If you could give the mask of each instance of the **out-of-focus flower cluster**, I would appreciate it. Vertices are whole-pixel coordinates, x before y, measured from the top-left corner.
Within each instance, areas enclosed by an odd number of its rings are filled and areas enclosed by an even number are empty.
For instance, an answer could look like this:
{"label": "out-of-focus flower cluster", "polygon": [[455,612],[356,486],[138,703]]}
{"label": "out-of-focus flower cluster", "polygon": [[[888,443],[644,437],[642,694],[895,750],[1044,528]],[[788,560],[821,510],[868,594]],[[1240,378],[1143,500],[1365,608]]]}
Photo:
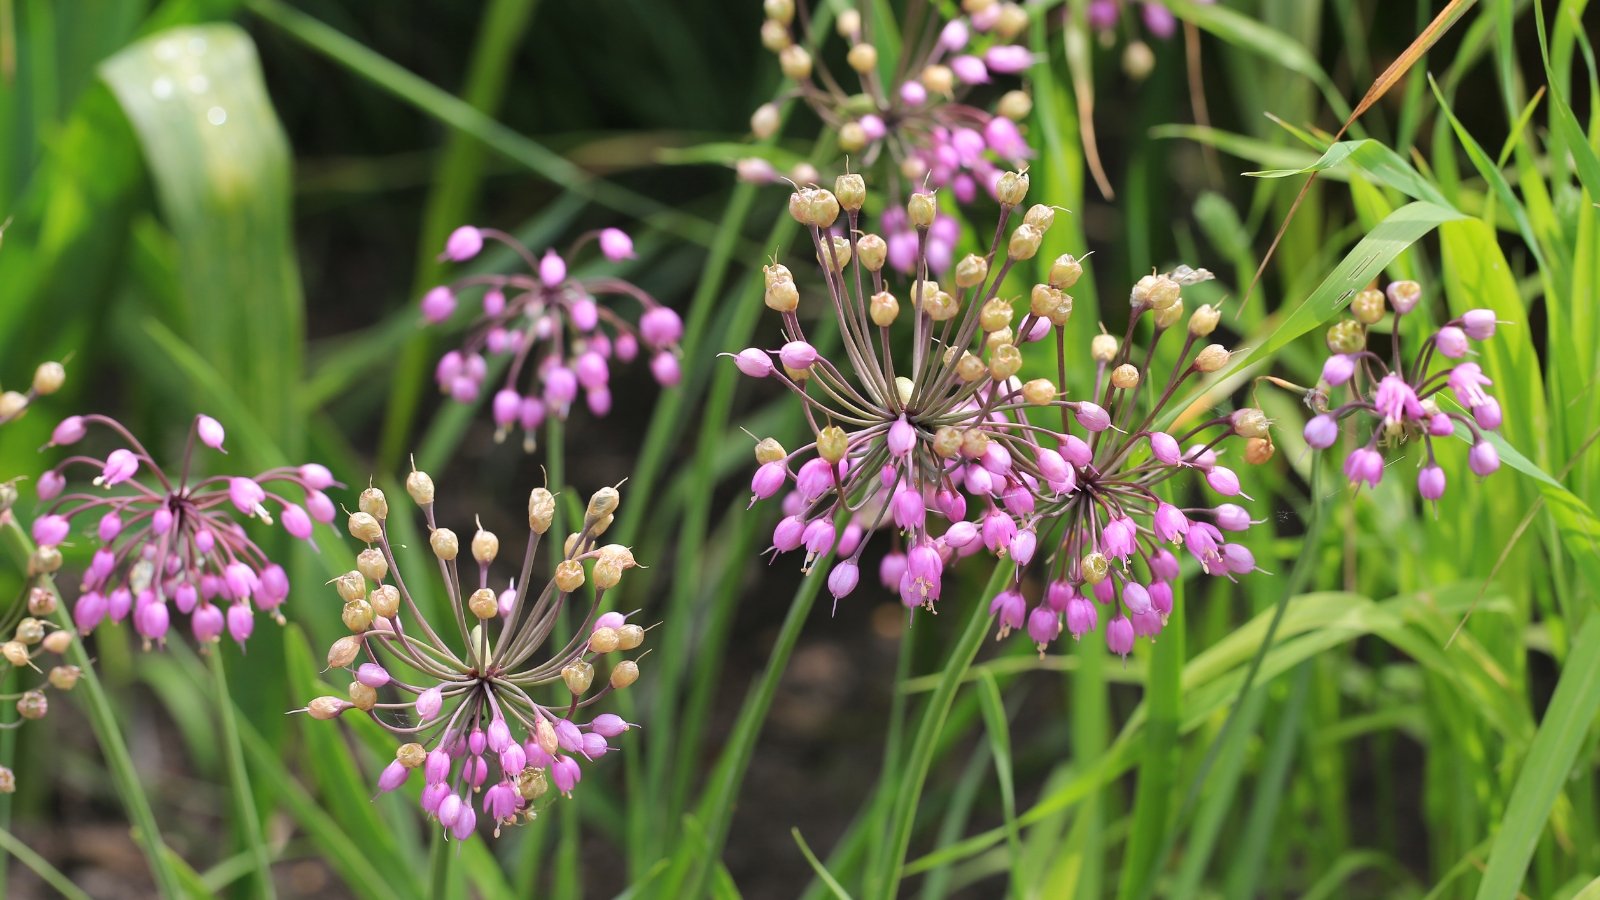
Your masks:
{"label": "out-of-focus flower cluster", "polygon": [[[189,617],[193,637],[203,645],[219,640],[224,630],[241,645],[253,631],[255,609],[267,611],[282,622],[278,608],[289,595],[288,575],[257,544],[239,518],[279,524],[295,539],[311,540],[314,523],[332,523],[337,510],[323,491],[336,483],[328,469],[317,464],[269,469],[253,477],[192,474],[196,444],[224,453],[224,426],[207,415],[196,416],[175,475],[163,467],[124,425],[104,415],[66,417],[53,430],[51,446],[76,446],[92,427],[109,431],[121,445],[102,457],[73,454],[39,477],[37,492],[45,506],[31,528],[37,547],[32,564],[39,573],[56,573],[62,566],[60,547],[82,537],[98,546],[83,576],[72,613],[77,628],[85,634],[107,620],[118,623],[130,615],[145,644],[164,643],[172,623],[172,608]],[[86,470],[97,473],[81,490],[73,489],[68,476]]]}
{"label": "out-of-focus flower cluster", "polygon": [[[778,58],[783,74],[795,84],[784,95],[758,108],[752,116],[752,132],[761,139],[776,133],[781,121],[780,103],[798,97],[837,135],[838,148],[858,160],[858,167],[875,172],[885,170],[881,183],[891,184],[891,206],[898,203],[900,192],[889,172],[898,172],[910,186],[949,187],[962,202],[971,202],[980,187],[992,193],[1002,172],[1032,155],[1017,123],[1029,114],[1032,100],[1023,89],[988,92],[992,83],[1018,77],[1033,65],[1032,52],[1017,42],[1030,22],[1027,10],[1008,0],[964,0],[961,15],[945,20],[937,3],[912,4],[899,32],[906,37],[897,58],[883,56],[871,33],[872,16],[853,5],[840,11],[835,30],[848,44],[848,73],[834,74],[813,53],[825,35],[813,33],[812,13],[802,0],[765,0],[761,40]],[[743,179],[763,184],[780,176],[765,159],[740,160],[737,170]],[[796,183],[815,183],[820,177],[808,163],[790,174]]]}
{"label": "out-of-focus flower cluster", "polygon": [[34,400],[41,396],[47,396],[59,390],[64,383],[66,375],[63,363],[50,361],[39,365],[36,369],[29,387],[26,391],[7,390],[0,393],[0,426],[10,423],[24,415]]}
{"label": "out-of-focus flower cluster", "polygon": [[[1012,560],[1021,576],[1035,561],[1046,570],[1049,589],[1031,613],[1018,586],[1000,594],[993,605],[1003,633],[1024,627],[1042,648],[1066,629],[1077,637],[1098,627],[1095,599],[1110,609],[1107,638],[1112,650],[1126,655],[1136,634],[1154,635],[1170,611],[1179,562],[1164,544],[1182,544],[1210,574],[1230,577],[1256,568],[1248,550],[1224,537],[1252,524],[1240,505],[1179,507],[1167,480],[1192,472],[1224,499],[1241,495],[1238,477],[1218,460],[1220,445],[1234,436],[1246,442],[1245,459],[1262,462],[1272,454],[1266,419],[1252,408],[1210,419],[1177,437],[1151,429],[1177,388],[1193,376],[1219,371],[1230,358],[1224,346],[1204,342],[1220,320],[1218,310],[1205,305],[1189,316],[1183,347],[1166,379],[1150,384],[1156,342],[1183,319],[1182,288],[1211,276],[1189,268],[1141,279],[1130,294],[1130,325],[1123,341],[1102,333],[1090,348],[1097,369],[1093,394],[1068,400],[1050,379],[1019,380],[1026,350],[1056,335],[1057,370],[1064,379],[1068,360],[1059,329],[1069,321],[1082,264],[1069,254],[1055,259],[1044,282],[1033,285],[1021,321],[1001,286],[1015,265],[1034,257],[1057,212],[1044,204],[1023,209],[1028,177],[1012,171],[999,179],[1000,222],[987,255],[970,254],[954,265],[953,283],[929,279],[928,246],[937,200],[927,191],[912,194],[905,213],[916,234],[915,279],[896,296],[884,274],[888,242],[857,227],[866,192],[861,176],[841,176],[834,191],[802,187],[790,199],[790,213],[810,231],[844,349],[828,357],[807,340],[798,313],[799,291],[791,271],[779,264],[766,269],[765,304],[781,314],[784,344],[778,349],[747,348],[734,361],[746,376],[778,379],[799,398],[816,440],[790,453],[770,437],[757,443],[752,502],[783,494],[784,515],[772,535],[775,553],[804,549],[806,569],[830,551],[838,555],[827,584],[837,601],[858,588],[863,550],[873,534],[887,529],[894,545],[879,567],[879,580],[909,607],[933,609],[943,593],[944,575],[960,559],[984,552]],[[1139,325],[1151,320],[1152,336],[1140,349],[1133,343]]]}
{"label": "out-of-focus flower cluster", "polygon": [[[1146,34],[1155,39],[1165,42],[1173,37],[1177,29],[1177,19],[1169,7],[1158,0],[1090,0],[1087,10],[1088,23],[1103,45],[1110,46],[1115,43],[1120,30],[1129,36],[1123,52],[1122,66],[1129,77],[1141,80],[1149,75],[1155,64],[1154,54],[1141,35]],[[1209,5],[1216,0],[1196,0],[1196,2]]]}
{"label": "out-of-focus flower cluster", "polygon": [[[1364,290],[1351,301],[1351,317],[1331,326],[1325,338],[1331,354],[1322,369],[1322,384],[1307,397],[1317,414],[1305,425],[1304,438],[1313,449],[1327,449],[1337,443],[1343,420],[1349,420],[1358,439],[1362,430],[1355,422],[1370,422],[1364,439],[1346,456],[1342,470],[1353,486],[1377,486],[1385,471],[1384,450],[1421,437],[1426,458],[1417,475],[1417,490],[1424,499],[1436,502],[1446,491],[1446,475],[1435,459],[1433,439],[1455,435],[1459,423],[1473,438],[1467,464],[1474,474],[1487,477],[1501,466],[1497,449],[1483,434],[1498,429],[1503,418],[1500,403],[1484,388],[1492,384],[1478,363],[1466,360],[1471,353],[1471,342],[1492,339],[1498,323],[1492,309],[1475,309],[1453,318],[1427,336],[1409,355],[1402,348],[1402,319],[1416,308],[1422,297],[1422,286],[1410,280],[1390,283],[1385,291]],[[1393,315],[1388,358],[1368,348],[1368,328]],[[1438,400],[1447,391],[1464,410],[1444,408]]]}
{"label": "out-of-focus flower cluster", "polygon": [[[495,829],[533,819],[540,799],[571,792],[582,776],[580,760],[591,763],[613,749],[609,743],[632,726],[610,713],[578,719],[612,691],[627,688],[640,676],[636,660],[617,657],[642,645],[646,630],[618,612],[597,613],[604,596],[636,562],[627,547],[599,543],[621,500],[617,490],[605,487],[590,497],[580,529],[565,538],[551,576],[533,593],[535,555],[555,520],[556,498],[546,488],[532,490],[528,503],[529,535],[517,578],[499,592],[490,586],[490,568],[500,555],[499,536],[479,527],[465,546],[456,533],[435,523],[435,486],[427,474],[414,470],[406,479],[407,492],[423,511],[445,594],[446,621],[428,622],[414,598],[436,588],[420,572],[404,578],[390,541],[387,498],[377,489],[366,490],[348,521],[349,533],[369,546],[356,557],[356,567],[334,581],[350,633],[329,648],[328,666],[352,670],[348,698],[320,696],[303,709],[316,719],[332,719],[354,708],[406,740],[377,779],[381,791],[394,791],[421,769],[423,810],[458,840],[474,834],[481,814]],[[566,609],[579,624],[571,634],[555,632]],[[609,672],[601,677],[595,663],[610,658]],[[579,592],[592,583],[594,596],[586,603]],[[380,701],[380,690],[399,699]],[[472,561],[457,560],[465,549]]]}
{"label": "out-of-focus flower cluster", "polygon": [[[462,226],[449,236],[442,259],[461,263],[477,256],[489,240],[509,246],[527,265],[526,273],[473,275],[428,290],[420,302],[425,321],[438,325],[450,319],[466,294],[482,305],[463,343],[440,357],[434,376],[441,391],[460,403],[475,404],[483,393],[493,360],[506,361],[505,375],[490,404],[500,441],[515,428],[523,429],[525,451],[534,450],[538,428],[550,415],[564,420],[581,393],[591,413],[604,417],[612,407],[611,365],[630,362],[647,352],[652,375],[662,386],[675,386],[681,377],[677,345],[684,331],[680,317],[633,283],[614,277],[578,277],[569,273],[568,260],[592,238],[605,258],[614,262],[634,256],[632,239],[619,229],[609,228],[583,236],[565,256],[548,249],[539,257],[512,236],[499,230]],[[635,322],[598,299],[609,296],[629,297],[643,310]]]}

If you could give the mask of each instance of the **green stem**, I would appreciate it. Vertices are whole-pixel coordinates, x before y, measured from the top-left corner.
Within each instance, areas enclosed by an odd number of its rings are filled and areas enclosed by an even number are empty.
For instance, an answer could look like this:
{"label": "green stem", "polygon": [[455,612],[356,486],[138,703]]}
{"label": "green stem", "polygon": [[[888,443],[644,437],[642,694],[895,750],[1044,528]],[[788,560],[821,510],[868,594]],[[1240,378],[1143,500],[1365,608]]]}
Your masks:
{"label": "green stem", "polygon": [[868,873],[866,896],[892,898],[897,896],[906,854],[910,844],[921,793],[943,730],[963,677],[975,657],[990,624],[989,602],[1012,575],[1011,564],[999,564],[979,600],[973,605],[963,632],[951,652],[940,679],[925,708],[912,741],[900,785],[895,793],[894,804],[884,832],[890,844],[877,870]]}
{"label": "green stem", "polygon": [[454,886],[453,865],[456,856],[446,839],[445,828],[435,828],[430,843],[430,856],[429,875],[430,887],[428,896],[437,900],[445,900],[452,895]]}
{"label": "green stem", "polygon": [[89,896],[75,885],[62,873],[8,830],[0,828],[0,849],[14,856],[63,897],[73,900],[90,900]]}
{"label": "green stem", "polygon": [[234,808],[234,819],[243,829],[243,839],[253,859],[255,871],[255,896],[268,900],[276,897],[269,852],[262,833],[259,813],[243,756],[235,708],[227,680],[222,645],[213,646],[208,654],[214,682],[214,697],[222,730],[223,748]]}
{"label": "green stem", "polygon": [[[121,732],[113,707],[93,668],[93,662],[81,640],[73,640],[67,655],[82,672],[74,692],[87,708],[91,724],[114,783],[134,828],[134,838],[144,852],[159,893],[169,897],[182,895],[181,883],[166,859],[166,848],[152,808]],[[25,569],[35,549],[32,541],[13,517],[4,526],[3,533],[7,551],[19,568]],[[70,629],[74,627],[62,598],[52,579],[42,576],[39,584],[56,595],[57,607],[52,617],[59,627]]]}

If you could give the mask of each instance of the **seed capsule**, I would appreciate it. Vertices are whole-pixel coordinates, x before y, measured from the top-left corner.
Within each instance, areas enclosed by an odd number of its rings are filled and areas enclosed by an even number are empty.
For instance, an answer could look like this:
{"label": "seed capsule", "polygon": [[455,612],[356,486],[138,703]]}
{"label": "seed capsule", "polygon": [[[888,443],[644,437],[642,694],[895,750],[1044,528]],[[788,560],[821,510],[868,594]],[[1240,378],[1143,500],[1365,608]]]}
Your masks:
{"label": "seed capsule", "polygon": [[427,751],[420,743],[411,742],[402,745],[396,749],[395,759],[405,768],[412,769],[420,767],[426,761]]}
{"label": "seed capsule", "polygon": [[434,501],[435,493],[435,486],[430,476],[425,472],[414,470],[406,477],[405,488],[409,496],[420,506],[426,507]]}
{"label": "seed capsule", "polygon": [[1351,303],[1351,312],[1355,319],[1366,325],[1371,325],[1381,320],[1386,313],[1385,298],[1383,293],[1375,289],[1367,289],[1358,293]]}
{"label": "seed capsule", "polygon": [[1263,411],[1255,408],[1246,408],[1235,411],[1230,418],[1231,424],[1235,433],[1247,438],[1265,438],[1269,435],[1268,421]]}
{"label": "seed capsule", "polygon": [[1098,584],[1105,580],[1109,572],[1109,559],[1098,551],[1092,551],[1082,557],[1080,564],[1083,579],[1090,584]]}
{"label": "seed capsule", "polygon": [[781,114],[776,104],[770,103],[763,103],[752,114],[750,124],[753,135],[759,140],[763,140],[775,134],[781,124]]}
{"label": "seed capsule", "polygon": [[639,678],[639,668],[636,662],[632,660],[623,660],[612,670],[609,681],[613,689],[618,690],[624,689],[634,683]]}
{"label": "seed capsule", "polygon": [[1026,223],[1017,227],[1013,232],[1008,245],[1008,254],[1012,260],[1024,260],[1031,259],[1037,252],[1042,241],[1043,233],[1038,229]]}
{"label": "seed capsule", "polygon": [[378,543],[382,538],[383,532],[382,527],[376,518],[369,513],[357,511],[349,516],[347,524],[349,533],[358,540],[368,544]]}
{"label": "seed capsule", "polygon": [[787,454],[781,443],[771,437],[767,437],[757,443],[755,449],[755,456],[758,463],[763,464],[780,461],[786,458]]}
{"label": "seed capsule", "polygon": [[388,571],[387,560],[379,549],[369,547],[359,553],[356,560],[358,572],[363,576],[375,582],[382,582],[386,576]]}
{"label": "seed capsule", "polygon": [[1342,354],[1351,354],[1361,352],[1366,346],[1366,329],[1359,321],[1347,319],[1339,322],[1329,328],[1326,334],[1326,343],[1331,352]]}
{"label": "seed capsule", "polygon": [[1022,394],[1025,401],[1032,405],[1046,405],[1056,397],[1056,387],[1050,380],[1041,378],[1028,381],[1022,386]]}
{"label": "seed capsule", "polygon": [[398,614],[400,602],[400,594],[397,588],[392,585],[384,584],[377,587],[368,596],[368,601],[371,605],[375,614],[380,617],[391,619]]}
{"label": "seed capsule", "polygon": [[52,574],[61,568],[63,559],[59,549],[55,547],[37,547],[30,557],[28,569],[30,576],[45,574]]}
{"label": "seed capsule", "polygon": [[797,81],[809,79],[812,69],[812,59],[810,54],[802,47],[792,44],[782,48],[779,52],[779,59],[780,69],[785,77]]}
{"label": "seed capsule", "polygon": [[1140,381],[1140,374],[1137,367],[1126,363],[1116,367],[1111,373],[1111,383],[1116,389],[1128,390],[1137,386]]}
{"label": "seed capsule", "polygon": [[429,541],[430,545],[437,558],[447,561],[454,560],[459,552],[459,539],[452,529],[445,528],[437,528],[430,534]]}
{"label": "seed capsule", "polygon": [[620,641],[617,629],[608,626],[595,629],[588,643],[591,651],[602,654],[613,652],[618,648]]}
{"label": "seed capsule", "polygon": [[46,635],[42,642],[42,647],[47,651],[59,655],[64,654],[70,647],[74,632],[67,629],[53,631]]}
{"label": "seed capsule", "polygon": [[545,488],[535,488],[530,493],[528,505],[528,519],[530,527],[535,533],[542,535],[549,530],[554,515],[555,507],[554,495]]}
{"label": "seed capsule", "polygon": [[988,271],[988,261],[983,257],[976,254],[968,254],[957,263],[955,270],[955,279],[958,286],[964,288],[970,288],[983,283],[987,277]]}
{"label": "seed capsule", "polygon": [[39,690],[29,690],[22,695],[16,705],[19,715],[26,719],[35,720],[43,718],[48,713],[48,700],[45,694]]}
{"label": "seed capsule", "polygon": [[954,72],[947,66],[936,64],[925,67],[920,74],[919,79],[925,89],[930,93],[948,96],[952,93],[954,86]]}
{"label": "seed capsule", "polygon": [[498,597],[494,590],[487,588],[480,588],[471,594],[468,601],[468,609],[479,621],[491,619],[498,614]]}
{"label": "seed capsule", "polygon": [[386,496],[382,490],[375,487],[369,487],[360,494],[358,504],[360,511],[368,514],[381,521],[387,518],[388,506]]}
{"label": "seed capsule", "polygon": [[897,319],[899,312],[899,303],[893,295],[887,292],[878,292],[872,296],[869,309],[869,314],[873,322],[880,327],[888,328]]}
{"label": "seed capsule", "polygon": [[45,629],[43,623],[33,617],[26,617],[19,621],[14,633],[15,639],[29,646],[39,643],[45,635]]}
{"label": "seed capsule", "polygon": [[32,381],[32,390],[37,394],[43,396],[53,394],[59,390],[63,384],[66,376],[64,367],[60,362],[51,361],[40,364],[36,369]]}
{"label": "seed capsule", "polygon": [[1221,344],[1211,344],[1202,349],[1196,358],[1194,366],[1198,372],[1209,373],[1217,371],[1224,367],[1228,362],[1230,355],[1226,349]]}
{"label": "seed capsule", "polygon": [[964,383],[973,383],[985,377],[987,373],[987,368],[979,357],[965,351],[956,365],[957,377]]}
{"label": "seed capsule", "polygon": [[856,257],[864,268],[871,272],[878,272],[882,270],[887,258],[887,245],[884,239],[878,235],[868,233],[858,238],[856,244]]}
{"label": "seed capsule", "polygon": [[1051,285],[1061,290],[1068,290],[1074,286],[1082,276],[1083,268],[1080,262],[1070,254],[1062,254],[1053,262],[1049,276],[1049,281]]}
{"label": "seed capsule", "polygon": [[60,665],[52,668],[48,677],[50,684],[58,690],[71,691],[75,686],[81,676],[81,669],[74,665]]}
{"label": "seed capsule", "polygon": [[980,310],[979,325],[983,332],[997,332],[1008,327],[1012,320],[1014,312],[1011,304],[1007,301],[997,297],[986,302]]}
{"label": "seed capsule", "polygon": [[907,207],[908,219],[916,229],[925,229],[930,227],[936,215],[937,207],[935,196],[931,193],[919,191],[912,194],[908,200]]}
{"label": "seed capsule", "polygon": [[1024,172],[1009,171],[1002,174],[995,184],[995,196],[1000,203],[1005,206],[1018,206],[1024,201],[1029,185],[1028,175]]}
{"label": "seed capsule", "polygon": [[578,660],[564,667],[561,671],[562,678],[571,693],[580,696],[588,691],[592,683],[594,672],[593,666],[589,662]]}
{"label": "seed capsule", "polygon": [[601,558],[594,563],[592,575],[596,588],[600,590],[605,590],[615,587],[620,581],[622,570],[618,562],[610,558]]}
{"label": "seed capsule", "polygon": [[1163,331],[1170,328],[1183,318],[1185,310],[1181,297],[1170,306],[1155,313],[1156,328]]}
{"label": "seed capsule", "polygon": [[1216,328],[1220,320],[1220,310],[1209,303],[1196,309],[1189,319],[1188,328],[1189,334],[1198,337],[1209,336]]}
{"label": "seed capsule", "polygon": [[336,590],[341,599],[347,602],[364,597],[367,592],[366,580],[359,571],[352,570],[339,576],[334,579]]}
{"label": "seed capsule", "polygon": [[474,559],[481,564],[491,563],[497,557],[499,550],[499,540],[495,534],[486,530],[479,528],[475,533],[471,543],[471,551]]}
{"label": "seed capsule", "polygon": [[329,720],[337,717],[347,709],[352,708],[352,704],[340,698],[331,696],[322,696],[315,699],[308,704],[307,711],[312,718],[320,720]]}
{"label": "seed capsule", "polygon": [[377,700],[376,689],[359,681],[352,681],[348,689],[348,694],[352,705],[363,711],[370,711],[375,707]]}
{"label": "seed capsule", "polygon": [[565,594],[576,590],[585,583],[585,573],[582,565],[578,560],[566,559],[557,565],[554,579],[558,589]]}
{"label": "seed capsule", "polygon": [[373,624],[375,615],[372,605],[364,598],[348,601],[344,606],[341,615],[342,621],[349,630],[355,633],[360,633],[370,630]]}
{"label": "seed capsule", "polygon": [[873,70],[877,63],[878,57],[876,49],[871,44],[861,43],[851,47],[847,55],[847,61],[851,68],[860,74],[865,74]]}
{"label": "seed capsule", "polygon": [[1116,357],[1120,344],[1117,338],[1111,335],[1103,333],[1094,336],[1091,341],[1091,356],[1096,362],[1105,363],[1110,362]]}
{"label": "seed capsule", "polygon": [[833,235],[827,239],[818,254],[818,262],[825,270],[833,272],[841,272],[849,263],[851,259],[851,249],[848,239],[840,235]]}
{"label": "seed capsule", "polygon": [[1275,455],[1275,446],[1269,436],[1257,438],[1251,438],[1247,440],[1244,457],[1247,463],[1254,465],[1260,465],[1269,461]]}
{"label": "seed capsule", "polygon": [[993,350],[990,360],[989,369],[992,378],[996,381],[1002,381],[1013,376],[1020,370],[1023,360],[1020,352],[1014,344],[1001,344]]}
{"label": "seed capsule", "polygon": [[645,630],[642,626],[635,624],[626,624],[618,629],[618,649],[625,651],[635,649],[643,644],[645,637]]}
{"label": "seed capsule", "polygon": [[969,459],[980,459],[986,454],[990,441],[987,432],[977,429],[968,429],[963,433],[961,452],[963,456]]}
{"label": "seed capsule", "polygon": [[592,523],[611,514],[618,508],[620,501],[620,493],[613,487],[604,487],[595,492],[591,497],[586,508],[585,519],[586,524]]}
{"label": "seed capsule", "polygon": [[817,435],[817,450],[820,457],[831,463],[836,463],[843,460],[848,450],[847,436],[843,429],[835,425],[830,425],[820,430]]}
{"label": "seed capsule", "polygon": [[1031,98],[1024,90],[1012,90],[1003,95],[997,103],[996,110],[998,114],[1014,121],[1020,121],[1026,118],[1031,112],[1033,106]]}
{"label": "seed capsule", "polygon": [[29,664],[30,656],[27,646],[20,641],[12,640],[0,645],[0,653],[12,666],[20,668]]}
{"label": "seed capsule", "polygon": [[353,636],[347,636],[337,639],[330,647],[327,658],[329,668],[343,668],[348,666],[356,659],[362,646],[361,640]]}

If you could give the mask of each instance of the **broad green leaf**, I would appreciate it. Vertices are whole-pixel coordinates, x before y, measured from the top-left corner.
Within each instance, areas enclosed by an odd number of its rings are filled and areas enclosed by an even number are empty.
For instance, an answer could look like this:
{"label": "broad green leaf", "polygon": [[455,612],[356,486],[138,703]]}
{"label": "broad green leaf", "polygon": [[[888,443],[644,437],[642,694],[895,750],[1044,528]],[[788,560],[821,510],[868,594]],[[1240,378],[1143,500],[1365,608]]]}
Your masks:
{"label": "broad green leaf", "polygon": [[227,24],[169,29],[133,44],[102,65],[101,72],[136,131],[158,193],[165,222],[176,237],[185,320],[175,325],[290,453],[298,451],[302,426],[295,405],[303,339],[303,303],[290,228],[289,148],[263,82],[255,47],[243,29]]}
{"label": "broad green leaf", "polygon": [[1413,199],[1427,201],[1441,207],[1453,208],[1452,204],[1434,184],[1420,175],[1414,168],[1392,149],[1374,140],[1343,141],[1333,144],[1314,164],[1296,169],[1275,169],[1244,173],[1255,177],[1279,178],[1325,171],[1347,165],[1364,173],[1380,183],[1400,191]]}

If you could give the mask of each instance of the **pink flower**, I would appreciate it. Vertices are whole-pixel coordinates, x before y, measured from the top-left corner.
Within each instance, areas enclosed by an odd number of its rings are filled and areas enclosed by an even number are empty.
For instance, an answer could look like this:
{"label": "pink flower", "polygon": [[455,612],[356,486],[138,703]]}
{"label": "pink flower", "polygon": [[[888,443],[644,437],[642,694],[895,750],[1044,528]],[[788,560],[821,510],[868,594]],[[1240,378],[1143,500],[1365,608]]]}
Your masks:
{"label": "pink flower", "polygon": [[466,261],[474,257],[481,251],[484,241],[482,233],[476,228],[469,226],[462,226],[457,228],[448,236],[443,258],[456,262]]}
{"label": "pink flower", "polygon": [[602,254],[610,261],[616,262],[635,257],[632,239],[622,230],[612,227],[603,229],[599,233],[598,239]]}

